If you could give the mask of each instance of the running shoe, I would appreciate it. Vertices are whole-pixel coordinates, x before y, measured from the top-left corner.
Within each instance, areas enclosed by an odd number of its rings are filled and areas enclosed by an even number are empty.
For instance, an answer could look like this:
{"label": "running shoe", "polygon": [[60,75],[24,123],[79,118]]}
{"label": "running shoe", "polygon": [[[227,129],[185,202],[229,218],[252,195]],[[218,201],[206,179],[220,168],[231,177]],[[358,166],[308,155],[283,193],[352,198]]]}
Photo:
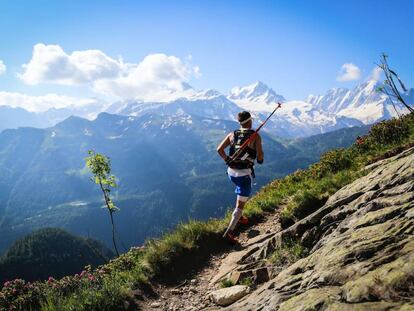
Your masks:
{"label": "running shoe", "polygon": [[244,216],[241,216],[241,217],[238,222],[239,224],[243,225],[247,225],[249,222],[248,218]]}

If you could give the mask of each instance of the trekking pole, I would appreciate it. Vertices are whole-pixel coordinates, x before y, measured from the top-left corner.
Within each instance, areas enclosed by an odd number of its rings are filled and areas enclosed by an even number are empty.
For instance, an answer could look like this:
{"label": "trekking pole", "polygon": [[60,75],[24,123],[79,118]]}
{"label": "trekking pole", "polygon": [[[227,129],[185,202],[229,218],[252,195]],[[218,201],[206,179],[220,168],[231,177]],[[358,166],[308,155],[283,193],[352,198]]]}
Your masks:
{"label": "trekking pole", "polygon": [[227,163],[228,164],[229,164],[235,160],[242,152],[248,145],[251,142],[255,139],[258,134],[258,133],[260,130],[267,122],[280,107],[281,109],[281,103],[278,103],[277,106],[272,112],[263,122],[248,139],[243,143],[239,149],[230,159]]}

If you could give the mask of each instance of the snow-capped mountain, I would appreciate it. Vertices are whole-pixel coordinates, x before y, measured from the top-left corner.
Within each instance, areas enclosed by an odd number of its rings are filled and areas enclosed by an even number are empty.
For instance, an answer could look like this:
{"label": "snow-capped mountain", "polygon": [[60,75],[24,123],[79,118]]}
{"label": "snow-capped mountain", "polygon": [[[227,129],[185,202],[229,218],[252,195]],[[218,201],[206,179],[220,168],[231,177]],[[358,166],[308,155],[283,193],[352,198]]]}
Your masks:
{"label": "snow-capped mountain", "polygon": [[[131,116],[142,116],[146,114],[154,114],[166,116],[180,116],[189,115],[215,119],[235,121],[240,110],[248,110],[253,114],[256,126],[268,116],[278,102],[283,102],[282,108],[271,119],[264,129],[271,134],[289,138],[306,136],[324,133],[345,127],[367,124],[397,116],[394,105],[399,112],[405,112],[401,104],[392,104],[385,94],[380,93],[376,90],[381,84],[373,79],[362,83],[353,89],[337,88],[331,89],[324,95],[311,95],[305,100],[296,100],[286,101],[284,97],[262,82],[258,82],[242,87],[233,87],[227,96],[215,90],[210,89],[198,91],[187,85],[183,86],[183,91],[178,94],[171,94],[170,99],[160,102],[150,102],[134,100],[114,103],[107,108],[107,103],[98,101],[94,105],[76,106],[50,110],[40,113],[33,113],[2,108],[0,117],[4,124],[0,129],[27,126],[46,127],[51,126],[71,115],[92,118],[103,111],[115,114]],[[402,95],[410,103],[414,103],[414,88]]]}
{"label": "snow-capped mountain", "polygon": [[140,101],[128,102],[118,102],[109,107],[106,112],[123,115],[140,116],[148,112],[166,115],[177,115],[184,114],[195,115],[209,118],[227,120],[235,120],[237,114],[240,110],[240,107],[233,102],[229,100],[223,95],[217,91],[213,90],[205,90],[192,94],[191,96],[179,98],[169,102],[144,102]]}
{"label": "snow-capped mountain", "polygon": [[[324,95],[315,96],[311,95],[305,100],[296,100],[286,101],[284,97],[262,82],[258,82],[242,87],[234,87],[226,97],[215,90],[196,91],[189,87],[186,96],[171,101],[159,102],[125,101],[116,103],[109,107],[108,112],[122,115],[139,116],[149,113],[155,113],[165,115],[195,115],[214,119],[235,120],[238,112],[243,109],[251,112],[257,125],[266,118],[269,112],[273,110],[278,102],[284,102],[282,107],[263,129],[272,134],[283,137],[303,137],[327,132],[346,127],[368,124],[397,115],[392,104],[385,95],[378,92],[376,88],[380,85],[377,81],[369,80],[350,90],[342,88],[331,89]],[[410,90],[405,96],[414,100],[414,91]],[[397,109],[403,112],[403,107],[397,104]]]}
{"label": "snow-capped mountain", "polygon": [[[385,94],[377,91],[378,87],[380,87],[381,83],[375,80],[369,80],[358,85],[358,86],[351,90],[339,88],[329,90],[324,96],[316,96],[310,95],[306,101],[317,109],[333,115],[357,119],[365,124],[369,124],[377,121],[397,116],[396,108],[400,114],[406,112],[404,107],[400,104],[397,103],[393,104]],[[414,96],[412,96],[413,91],[409,90],[405,96],[408,101],[414,102]]]}
{"label": "snow-capped mountain", "polygon": [[301,137],[328,132],[345,127],[362,125],[362,122],[348,117],[340,117],[317,108],[312,104],[306,101],[292,100],[294,101],[286,101],[284,97],[278,94],[262,82],[258,82],[244,87],[236,87],[231,90],[227,98],[233,101],[241,108],[250,111],[253,115],[257,125],[266,118],[269,112],[273,110],[278,102],[284,102],[283,106],[271,120],[267,123],[265,130],[278,136],[287,137]]}
{"label": "snow-capped mountain", "polygon": [[250,85],[243,87],[235,87],[231,89],[227,97],[230,100],[234,102],[239,106],[247,110],[258,111],[270,111],[274,109],[274,105],[279,102],[285,102],[285,98],[281,95],[277,94],[273,89],[269,87],[261,81],[258,81]]}
{"label": "snow-capped mountain", "polygon": [[[309,103],[302,101],[287,101],[282,107],[268,122],[264,130],[275,135],[288,138],[303,137],[324,133],[339,129],[346,127],[359,126],[364,124],[356,119],[324,113],[323,111],[316,109]],[[263,121],[267,116],[269,112],[253,112],[257,124]]]}

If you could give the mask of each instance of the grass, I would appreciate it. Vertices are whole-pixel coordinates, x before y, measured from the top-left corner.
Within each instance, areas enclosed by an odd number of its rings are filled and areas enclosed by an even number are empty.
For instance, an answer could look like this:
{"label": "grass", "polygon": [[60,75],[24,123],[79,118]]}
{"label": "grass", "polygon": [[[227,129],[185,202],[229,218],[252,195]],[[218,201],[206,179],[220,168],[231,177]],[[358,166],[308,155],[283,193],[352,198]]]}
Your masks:
{"label": "grass", "polygon": [[[214,219],[206,222],[194,221],[178,225],[174,231],[164,234],[161,238],[148,240],[143,248],[134,248],[99,269],[106,271],[94,284],[82,282],[64,291],[51,285],[37,297],[19,297],[20,305],[24,305],[24,299],[27,299],[26,309],[30,309],[32,301],[37,299],[42,305],[41,309],[45,311],[66,310],[114,310],[130,297],[132,290],[145,287],[154,278],[167,276],[169,271],[174,268],[177,263],[183,265],[199,252],[206,251],[206,241],[214,241],[225,228],[230,217],[228,213],[224,219]],[[347,149],[339,149],[327,152],[321,158],[320,162],[312,165],[307,170],[300,170],[283,178],[272,182],[266,186],[248,202],[245,208],[245,215],[250,218],[284,206],[280,212],[281,221],[294,223],[321,206],[332,193],[366,173],[363,169],[370,162],[388,153],[392,155],[392,150],[414,141],[414,115],[410,114],[401,120],[384,121],[373,126],[361,145],[354,145]],[[275,250],[268,260],[275,264],[288,264],[300,258],[307,251],[296,241],[287,241]],[[226,281],[224,285],[230,285]]]}
{"label": "grass", "polygon": [[225,280],[222,280],[220,284],[220,288],[226,288],[234,286],[235,284],[232,280],[228,279],[223,279]]}
{"label": "grass", "polygon": [[249,277],[247,277],[245,278],[240,281],[240,285],[244,285],[250,287],[252,287],[254,285],[253,278]]}
{"label": "grass", "polygon": [[272,264],[279,266],[289,265],[295,262],[301,258],[306,254],[307,250],[301,245],[299,241],[291,240],[293,239],[288,239],[283,242],[279,247],[276,247],[272,254],[269,256],[268,261]]}

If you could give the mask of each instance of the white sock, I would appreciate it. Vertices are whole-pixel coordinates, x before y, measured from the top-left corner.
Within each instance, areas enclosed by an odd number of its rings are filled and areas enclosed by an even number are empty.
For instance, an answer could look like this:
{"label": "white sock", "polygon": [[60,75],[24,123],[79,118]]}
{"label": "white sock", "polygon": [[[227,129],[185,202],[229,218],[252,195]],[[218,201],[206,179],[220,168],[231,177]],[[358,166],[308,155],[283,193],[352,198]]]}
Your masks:
{"label": "white sock", "polygon": [[237,208],[233,211],[231,220],[229,226],[227,230],[227,232],[229,231],[233,231],[235,228],[238,222],[242,215],[243,211],[241,209]]}

